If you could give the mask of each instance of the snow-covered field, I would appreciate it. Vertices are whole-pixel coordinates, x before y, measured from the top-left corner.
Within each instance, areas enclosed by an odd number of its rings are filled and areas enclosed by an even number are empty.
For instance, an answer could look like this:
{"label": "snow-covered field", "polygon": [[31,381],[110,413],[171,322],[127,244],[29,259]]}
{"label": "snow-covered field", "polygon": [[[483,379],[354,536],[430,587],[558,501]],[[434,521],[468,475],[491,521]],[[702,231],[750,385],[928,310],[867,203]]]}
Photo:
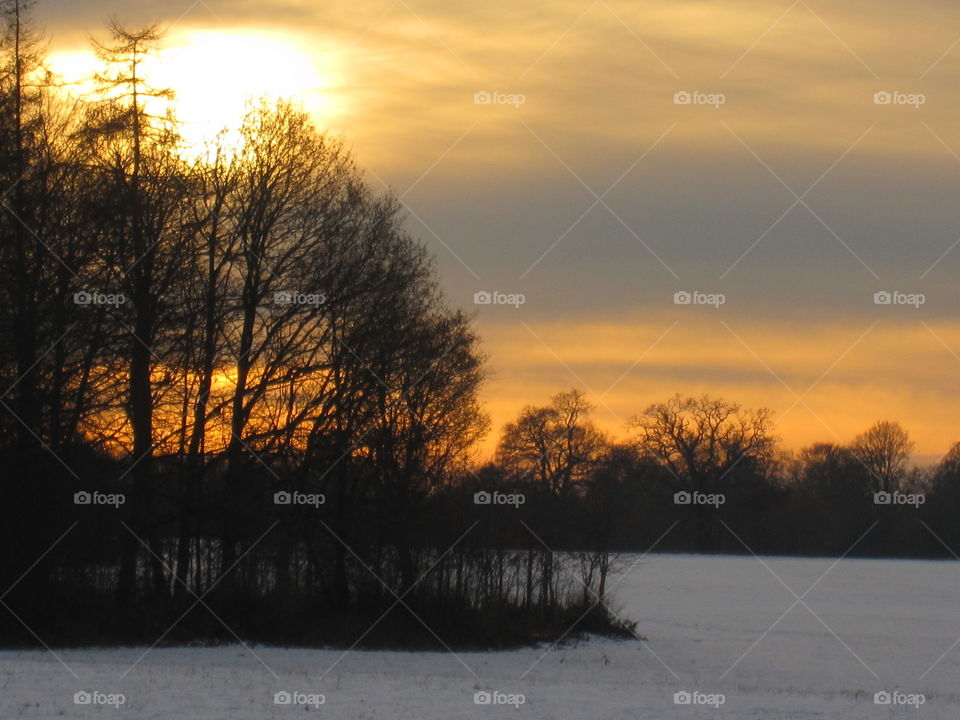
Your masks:
{"label": "snow-covered field", "polygon": [[[449,720],[494,717],[576,720],[671,718],[960,718],[960,563],[903,561],[805,559],[650,555],[625,574],[615,590],[615,610],[636,621],[646,644],[596,639],[569,646],[532,648],[499,653],[418,653],[229,647],[203,648],[136,648],[55,651],[0,651],[0,718],[62,718],[131,717],[140,720],[241,720],[315,717],[342,720]],[[76,692],[97,693],[88,705],[74,704]],[[689,692],[695,703],[675,704],[677,692]],[[875,704],[875,693],[889,691],[891,704]],[[490,704],[475,704],[477,692],[492,692]],[[291,704],[275,704],[277,692],[290,692]]]}

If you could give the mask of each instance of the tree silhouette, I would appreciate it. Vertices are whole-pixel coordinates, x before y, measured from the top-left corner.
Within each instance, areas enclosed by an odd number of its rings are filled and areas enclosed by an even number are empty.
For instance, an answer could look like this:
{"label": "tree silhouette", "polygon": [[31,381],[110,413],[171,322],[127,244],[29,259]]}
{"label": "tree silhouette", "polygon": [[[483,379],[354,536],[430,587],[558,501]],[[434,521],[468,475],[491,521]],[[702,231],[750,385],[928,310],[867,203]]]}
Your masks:
{"label": "tree silhouette", "polygon": [[895,422],[887,421],[879,421],[856,437],[851,445],[851,452],[870,472],[874,485],[874,491],[891,492],[900,488],[906,474],[907,463],[914,446],[907,433],[902,426]]}

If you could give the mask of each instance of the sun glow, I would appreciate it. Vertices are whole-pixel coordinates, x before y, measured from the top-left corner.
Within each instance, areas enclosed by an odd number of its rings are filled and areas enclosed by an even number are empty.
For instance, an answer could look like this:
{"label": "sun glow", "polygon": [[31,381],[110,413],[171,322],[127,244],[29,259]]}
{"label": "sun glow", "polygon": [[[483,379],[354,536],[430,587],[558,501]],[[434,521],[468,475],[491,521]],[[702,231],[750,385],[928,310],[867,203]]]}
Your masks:
{"label": "sun glow", "polygon": [[[177,33],[166,39],[165,46],[157,55],[144,61],[144,74],[149,85],[154,88],[174,90],[175,98],[170,106],[177,118],[188,154],[199,154],[221,130],[235,130],[251,100],[261,98],[287,98],[299,103],[322,128],[335,116],[342,112],[339,98],[334,93],[334,80],[339,74],[332,57],[304,51],[288,38],[261,33],[202,31]],[[54,53],[50,58],[51,69],[67,83],[67,90],[86,96],[94,91],[93,75],[101,66],[92,51]],[[161,116],[166,112],[167,101],[153,100],[148,103],[148,111]]]}

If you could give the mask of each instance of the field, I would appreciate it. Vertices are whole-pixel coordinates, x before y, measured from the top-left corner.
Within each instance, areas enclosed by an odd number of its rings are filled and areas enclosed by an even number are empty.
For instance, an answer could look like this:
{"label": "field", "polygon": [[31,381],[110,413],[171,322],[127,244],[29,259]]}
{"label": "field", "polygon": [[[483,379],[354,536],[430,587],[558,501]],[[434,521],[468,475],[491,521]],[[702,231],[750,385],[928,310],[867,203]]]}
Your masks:
{"label": "field", "polygon": [[[292,649],[237,645],[209,648],[54,649],[64,664],[47,650],[0,651],[0,718],[44,718],[133,717],[144,720],[246,720],[293,717],[327,717],[342,720],[444,720],[498,716],[544,720],[611,720],[696,717],[752,719],[861,718],[957,718],[960,714],[960,564],[950,562],[765,558],[652,554],[633,566],[615,585],[613,608],[636,622],[644,642],[596,639],[502,652],[425,653]],[[74,694],[92,692],[90,705],[75,705]],[[890,692],[891,704],[875,704],[875,693]],[[692,704],[675,704],[675,693],[690,693]],[[289,692],[290,704],[275,704],[277,692]],[[489,693],[490,704],[475,704],[477,693]],[[638,558],[627,557],[622,570],[627,571]]]}

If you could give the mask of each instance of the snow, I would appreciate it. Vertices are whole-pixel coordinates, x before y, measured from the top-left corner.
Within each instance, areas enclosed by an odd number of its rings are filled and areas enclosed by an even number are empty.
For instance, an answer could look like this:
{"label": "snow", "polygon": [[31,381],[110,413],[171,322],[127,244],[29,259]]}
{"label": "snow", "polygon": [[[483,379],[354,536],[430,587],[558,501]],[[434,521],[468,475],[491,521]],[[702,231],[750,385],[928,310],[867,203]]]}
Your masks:
{"label": "snow", "polygon": [[[543,646],[502,652],[422,653],[296,649],[236,645],[208,648],[132,648],[55,650],[70,671],[46,650],[0,651],[0,718],[108,718],[226,720],[327,717],[339,720],[448,720],[499,716],[545,720],[610,720],[695,717],[724,719],[891,718],[960,718],[960,562],[923,561],[651,555],[632,566],[615,587],[613,607],[620,615],[636,620],[644,642],[594,639],[560,647]],[[123,705],[74,704],[74,693],[98,691],[99,702],[124,700]],[[701,693],[697,700],[724,700],[723,704],[676,705],[675,692]],[[875,705],[874,694],[880,691],[898,692],[897,701],[914,704]],[[475,705],[476,692],[497,692],[498,704]],[[276,692],[299,693],[291,704],[274,704]],[[638,557],[623,558],[625,572]]]}

